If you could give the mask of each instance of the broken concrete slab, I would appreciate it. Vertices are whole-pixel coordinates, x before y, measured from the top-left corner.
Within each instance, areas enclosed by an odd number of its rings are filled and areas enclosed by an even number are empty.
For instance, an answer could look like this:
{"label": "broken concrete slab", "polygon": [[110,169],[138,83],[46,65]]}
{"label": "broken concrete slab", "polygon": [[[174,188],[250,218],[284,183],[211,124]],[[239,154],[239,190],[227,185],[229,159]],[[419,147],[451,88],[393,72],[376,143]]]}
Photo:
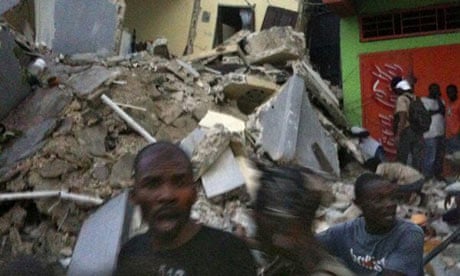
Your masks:
{"label": "broken concrete slab", "polygon": [[[26,77],[18,59],[15,54],[15,51],[21,50],[15,42],[14,36],[10,32],[5,26],[0,25],[0,71],[0,119],[5,118],[10,111],[15,107],[31,92],[31,88],[26,81]],[[1,2],[0,8],[5,5],[8,6],[14,2],[10,1],[6,3]]]}
{"label": "broken concrete slab", "polygon": [[291,26],[285,27],[275,27],[248,35],[246,38],[246,44],[243,49],[249,54],[245,57],[250,64],[257,64],[270,63],[272,64],[285,63],[286,61],[298,59],[305,54],[305,38],[303,33],[294,31]]}
{"label": "broken concrete slab", "polygon": [[133,208],[129,203],[127,190],[116,197],[107,202],[101,207],[85,221],[80,231],[78,240],[75,246],[72,258],[67,275],[71,276],[88,275],[112,275],[116,267],[118,254],[123,243],[128,239],[129,229]]}
{"label": "broken concrete slab", "polygon": [[20,0],[2,0],[0,3],[0,15],[1,15],[12,8],[18,4],[19,4]]}
{"label": "broken concrete slab", "polygon": [[250,116],[250,124],[252,129],[256,129],[261,132],[258,138],[263,148],[270,156],[274,160],[287,162],[294,159],[296,153],[296,149],[299,129],[300,113],[300,109],[302,105],[303,94],[305,90],[303,80],[299,76],[291,77],[278,94],[259,108],[255,114]]}
{"label": "broken concrete slab", "polygon": [[227,148],[207,171],[203,174],[202,179],[203,187],[207,197],[210,198],[223,194],[238,188],[245,185],[245,179],[240,169],[239,165],[234,156],[230,148]]}
{"label": "broken concrete slab", "polygon": [[44,143],[44,139],[56,128],[57,124],[57,119],[46,119],[40,123],[24,132],[12,145],[4,149],[0,157],[0,167],[6,167],[32,155],[42,147]]}
{"label": "broken concrete slab", "polygon": [[320,123],[316,112],[309,101],[308,94],[304,92],[302,99],[302,104],[300,112],[300,117],[298,137],[297,141],[295,162],[300,165],[314,169],[327,172],[334,175],[339,176],[340,174],[340,166],[338,158],[338,151],[336,143],[332,138],[325,130]]}
{"label": "broken concrete slab", "polygon": [[270,80],[268,80],[256,75],[244,74],[230,73],[225,75],[222,81],[222,85],[226,96],[231,99],[237,99],[251,91],[255,90],[260,91],[265,94],[267,98],[275,92],[280,88],[277,84]]}
{"label": "broken concrete slab", "polygon": [[[73,1],[69,1],[55,0],[54,3],[54,13],[52,19],[54,22],[54,30],[48,30],[53,38],[51,48],[55,51],[65,54],[86,53],[98,53],[104,55],[115,54],[117,42],[117,30],[120,26],[120,21],[123,17],[120,18],[119,13],[123,16],[125,5],[118,1],[111,1],[101,0],[95,1],[91,0]],[[43,18],[43,21],[51,19]]]}
{"label": "broken concrete slab", "polygon": [[209,110],[199,123],[199,125],[208,129],[212,128],[216,125],[222,125],[226,128],[231,132],[238,133],[242,133],[245,128],[245,122],[242,120],[230,115],[218,112],[211,110]]}
{"label": "broken concrete slab", "polygon": [[8,128],[16,129],[24,131],[38,124],[42,121],[48,118],[59,118],[63,109],[72,101],[72,94],[68,90],[56,88],[47,89],[39,88],[32,94],[22,102],[5,118],[4,123]]}
{"label": "broken concrete slab", "polygon": [[190,134],[181,141],[180,146],[189,157],[190,159],[192,156],[193,152],[195,148],[199,143],[205,136],[205,132],[200,128],[195,128]]}
{"label": "broken concrete slab", "polygon": [[115,79],[117,77],[121,74],[120,70],[116,68],[107,69],[107,68],[100,66],[94,66],[89,69],[80,73],[74,75],[69,79],[67,84],[72,87],[75,91],[77,96],[81,98],[87,97],[106,81]]}
{"label": "broken concrete slab", "polygon": [[191,161],[194,175],[194,179],[197,180],[202,176],[204,172],[210,168],[213,164],[228,147],[230,143],[231,135],[230,131],[223,126],[224,125],[219,124],[214,126],[213,128],[207,130],[204,137],[199,142],[195,147],[192,154]]}
{"label": "broken concrete slab", "polygon": [[186,56],[183,56],[181,59],[185,61],[191,62],[200,60],[205,59],[217,58],[218,56],[226,54],[238,53],[240,50],[239,46],[236,44],[232,44],[228,45],[222,45],[215,48],[209,51],[201,52],[194,54]]}
{"label": "broken concrete slab", "polygon": [[250,116],[250,128],[260,132],[256,139],[261,145],[264,151],[268,153],[272,159],[284,163],[294,163],[301,166],[309,168],[315,171],[331,173],[336,175],[340,174],[337,151],[334,141],[326,133],[319,122],[316,112],[310,104],[303,80],[300,76],[294,75],[288,81],[277,96],[271,99],[258,109],[255,115]]}
{"label": "broken concrete slab", "polygon": [[301,69],[296,71],[304,78],[308,90],[316,100],[317,99],[327,112],[333,120],[336,125],[343,128],[347,128],[348,123],[345,116],[340,108],[338,99],[336,97],[321,77],[309,64],[302,60],[301,65]]}

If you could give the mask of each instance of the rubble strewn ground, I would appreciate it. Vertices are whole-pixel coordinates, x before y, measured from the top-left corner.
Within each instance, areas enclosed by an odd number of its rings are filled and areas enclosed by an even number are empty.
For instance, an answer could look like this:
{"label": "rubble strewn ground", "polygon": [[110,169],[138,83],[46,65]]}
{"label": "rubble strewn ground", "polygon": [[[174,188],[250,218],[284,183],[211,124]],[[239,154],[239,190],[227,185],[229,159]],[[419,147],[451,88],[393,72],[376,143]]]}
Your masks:
{"label": "rubble strewn ground", "polygon": [[[131,170],[135,155],[148,142],[131,128],[108,106],[101,101],[101,95],[106,95],[115,102],[133,119],[156,139],[182,143],[194,161],[196,175],[201,177],[204,187],[192,215],[206,224],[230,231],[243,228],[249,236],[254,234],[254,227],[251,223],[247,204],[250,199],[249,179],[239,158],[252,158],[270,162],[296,163],[330,178],[317,187],[325,192],[323,206],[318,214],[318,231],[331,225],[359,216],[359,211],[352,204],[352,181],[364,169],[356,162],[345,168],[338,167],[337,144],[349,150],[350,154],[359,155],[343,134],[338,135],[344,124],[337,97],[323,80],[313,73],[302,55],[304,48],[304,37],[288,28],[282,29],[276,28],[266,36],[282,36],[284,44],[270,47],[264,42],[265,34],[251,34],[246,48],[247,56],[238,51],[213,51],[207,55],[179,59],[156,56],[143,51],[126,57],[113,57],[102,59],[92,54],[63,57],[43,49],[39,51],[47,65],[47,70],[39,76],[41,85],[1,122],[9,129],[21,133],[2,146],[0,160],[0,182],[3,193],[64,190],[68,192],[106,201],[132,186]],[[71,257],[82,223],[97,207],[94,200],[86,203],[57,197],[3,201],[0,214],[0,256],[4,260],[19,254],[33,254],[45,258],[48,263],[58,263]],[[409,218],[412,213],[420,212],[434,218],[444,212],[445,182],[430,182],[425,187],[429,202],[425,207],[401,206],[399,212],[402,217]],[[460,271],[460,245],[452,245],[437,259],[436,268]],[[302,85],[298,102],[281,93],[286,91],[294,93],[286,83],[293,74]],[[437,219],[437,239],[441,239],[453,231]],[[246,123],[252,115],[260,120],[244,131],[238,130],[238,119]],[[237,171],[228,175],[219,174],[219,188],[212,174],[230,169]],[[259,135],[271,138],[276,134],[285,135],[280,142],[263,140]],[[230,126],[229,120],[222,120],[219,113],[233,116],[236,123]],[[208,114],[211,121],[222,125],[211,126],[201,120]],[[282,107],[281,112],[272,117],[276,104]],[[279,131],[288,124],[290,133]],[[307,126],[314,126],[314,133],[310,133]],[[329,127],[323,125],[325,119],[330,120]],[[182,60],[192,60],[191,65]]]}

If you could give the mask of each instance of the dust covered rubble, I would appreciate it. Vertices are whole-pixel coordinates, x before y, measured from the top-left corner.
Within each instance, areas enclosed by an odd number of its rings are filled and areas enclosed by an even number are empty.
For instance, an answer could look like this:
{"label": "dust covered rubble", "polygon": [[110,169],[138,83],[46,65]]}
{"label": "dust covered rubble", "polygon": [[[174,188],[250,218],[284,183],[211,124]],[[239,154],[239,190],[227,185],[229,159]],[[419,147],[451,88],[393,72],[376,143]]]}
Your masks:
{"label": "dust covered rubble", "polygon": [[[148,143],[135,132],[109,107],[101,101],[101,95],[106,95],[119,105],[138,124],[157,140],[166,140],[180,143],[192,158],[201,180],[207,179],[209,189],[202,189],[191,215],[207,224],[230,231],[243,228],[247,235],[254,235],[254,226],[249,218],[248,204],[257,184],[254,180],[257,173],[250,165],[247,158],[270,163],[295,163],[303,165],[322,175],[333,175],[331,179],[318,185],[325,195],[324,206],[318,214],[318,230],[358,215],[351,203],[351,182],[341,182],[336,143],[350,151],[358,161],[360,157],[342,132],[346,124],[338,105],[339,101],[326,82],[315,73],[304,56],[305,42],[303,36],[289,28],[275,28],[258,33],[242,32],[210,52],[170,59],[144,52],[135,53],[125,57],[100,58],[92,54],[81,54],[68,57],[56,54],[46,49],[36,49],[46,62],[47,68],[40,77],[41,85],[1,122],[7,129],[19,131],[21,135],[3,145],[0,160],[0,182],[4,193],[35,192],[57,190],[107,201],[132,185],[132,166],[135,153]],[[6,257],[19,254],[34,254],[46,257],[49,263],[71,257],[83,221],[96,209],[95,205],[56,197],[48,198],[5,201],[0,219],[1,255]],[[285,97],[283,105],[293,103],[293,99],[283,96],[283,91],[297,92],[286,87],[294,75],[297,83],[304,83],[300,94],[302,106],[290,109],[297,118],[291,122],[295,129],[296,141],[290,145],[288,158],[277,159],[270,155],[272,145],[262,142],[260,134],[270,128],[270,123],[262,127],[261,114],[275,100]],[[305,142],[305,122],[300,119],[303,105],[311,112],[309,118],[329,141],[334,152],[327,152],[316,140]],[[316,160],[298,158],[298,149],[309,149]],[[228,178],[228,184],[216,187],[215,175]],[[268,43],[266,37],[279,36],[291,39],[271,39],[268,41],[283,41],[282,45]],[[236,174],[226,175],[222,172],[230,168],[235,170]],[[246,130],[245,125],[250,116],[253,122]],[[324,130],[319,122],[323,123],[325,117],[328,123]],[[276,124],[287,119],[281,114]]]}

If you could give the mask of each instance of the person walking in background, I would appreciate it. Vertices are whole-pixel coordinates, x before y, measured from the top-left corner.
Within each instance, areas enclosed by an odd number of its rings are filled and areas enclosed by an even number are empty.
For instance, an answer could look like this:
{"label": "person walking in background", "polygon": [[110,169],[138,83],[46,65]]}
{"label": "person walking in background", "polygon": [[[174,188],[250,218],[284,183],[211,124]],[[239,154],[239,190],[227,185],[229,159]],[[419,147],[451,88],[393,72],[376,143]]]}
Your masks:
{"label": "person walking in background", "polygon": [[429,84],[429,90],[428,97],[422,97],[421,99],[425,107],[431,113],[431,122],[429,130],[423,134],[424,140],[424,152],[423,157],[422,172],[426,178],[432,178],[434,177],[439,180],[442,179],[444,152],[445,154],[445,116],[445,105],[441,98],[441,92],[440,87],[437,83]]}
{"label": "person walking in background", "polygon": [[452,84],[447,86],[446,92],[448,99],[446,106],[446,149],[447,153],[451,154],[456,151],[460,151],[460,102],[458,99],[458,95],[457,87]]}

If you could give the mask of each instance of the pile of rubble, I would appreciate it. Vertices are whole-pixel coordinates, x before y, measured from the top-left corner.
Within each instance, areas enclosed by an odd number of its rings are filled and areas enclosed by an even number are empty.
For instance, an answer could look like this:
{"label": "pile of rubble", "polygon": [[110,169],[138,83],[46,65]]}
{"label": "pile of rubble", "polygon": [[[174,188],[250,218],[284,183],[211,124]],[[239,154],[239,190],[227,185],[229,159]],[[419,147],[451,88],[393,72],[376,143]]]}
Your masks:
{"label": "pile of rubble", "polygon": [[[325,192],[324,207],[319,214],[318,230],[360,214],[352,205],[352,180],[338,181],[342,175],[337,147],[345,148],[358,162],[364,161],[357,147],[342,132],[348,125],[340,109],[340,93],[321,78],[304,57],[305,41],[303,34],[295,32],[289,27],[276,27],[256,33],[241,32],[211,51],[177,58],[171,56],[164,41],[160,41],[145,51],[125,56],[102,58],[92,54],[82,54],[66,57],[44,49],[27,49],[46,63],[46,69],[31,74],[39,86],[1,122],[12,135],[2,144],[0,159],[0,181],[3,193],[0,198],[3,202],[0,220],[0,258],[20,254],[32,254],[46,257],[47,261],[68,265],[83,222],[99,205],[120,194],[132,186],[132,165],[136,152],[148,143],[163,140],[179,143],[193,161],[195,177],[203,185],[192,215],[206,224],[230,231],[241,226],[248,235],[253,235],[254,229],[249,218],[247,205],[254,193],[256,172],[250,165],[250,159],[267,162],[296,164],[321,177],[317,187]],[[437,201],[441,200],[444,194],[437,194]]]}

